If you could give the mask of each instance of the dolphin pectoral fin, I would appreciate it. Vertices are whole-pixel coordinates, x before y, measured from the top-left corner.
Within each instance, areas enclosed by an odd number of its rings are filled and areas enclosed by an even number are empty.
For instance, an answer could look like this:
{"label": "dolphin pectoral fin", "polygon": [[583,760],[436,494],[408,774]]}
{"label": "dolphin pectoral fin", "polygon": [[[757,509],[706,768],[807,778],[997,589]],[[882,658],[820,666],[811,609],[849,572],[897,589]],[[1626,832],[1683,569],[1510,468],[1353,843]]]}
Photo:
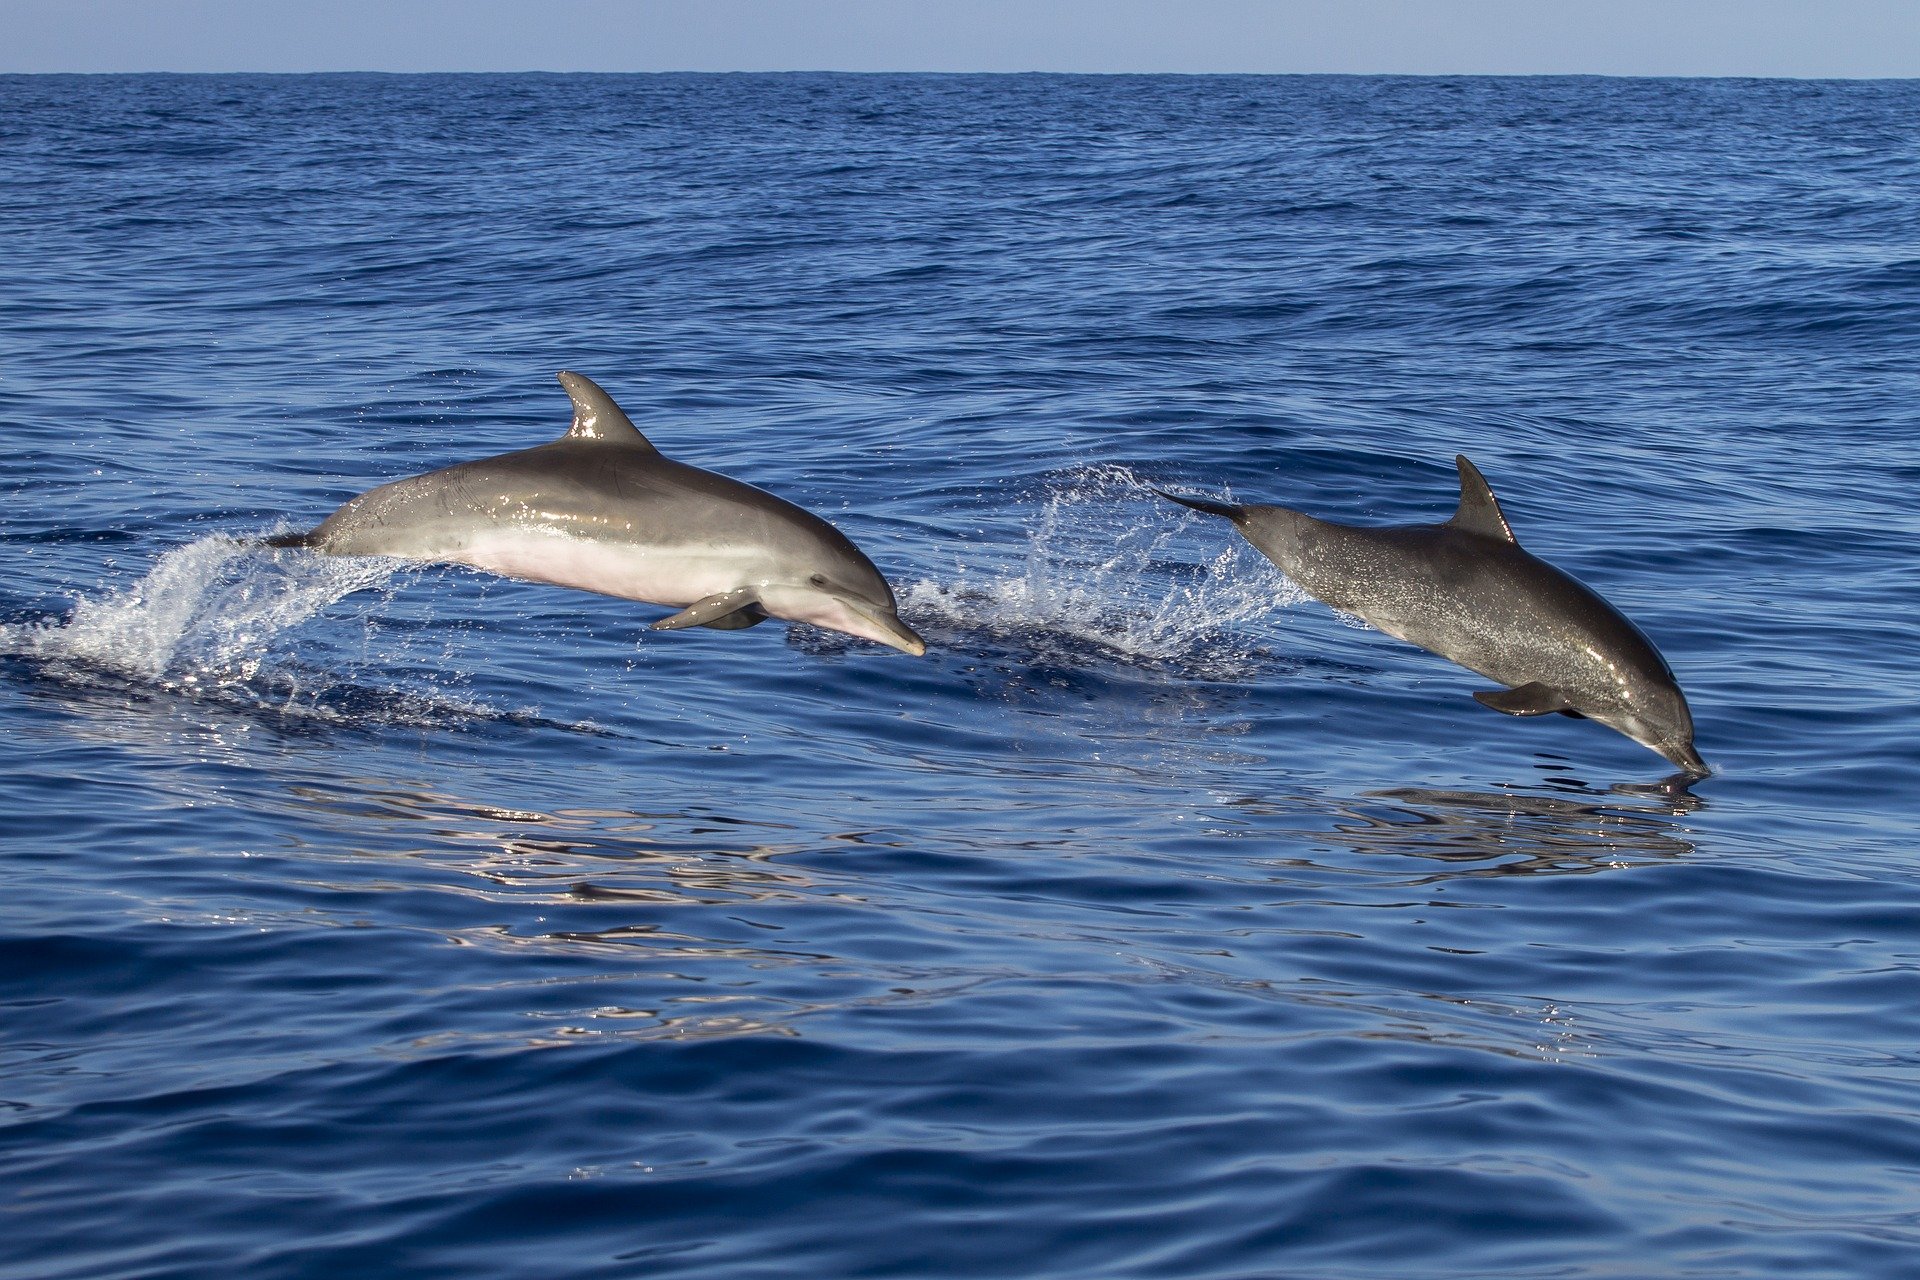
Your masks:
{"label": "dolphin pectoral fin", "polygon": [[1472,696],[1482,704],[1506,714],[1525,717],[1543,715],[1557,712],[1579,716],[1565,693],[1539,682],[1531,682],[1517,687],[1501,691],[1476,691]]}
{"label": "dolphin pectoral fin", "polygon": [[653,630],[672,630],[704,625],[724,630],[745,628],[763,620],[766,615],[759,609],[757,593],[751,588],[739,589],[706,597],[677,613],[650,624]]}
{"label": "dolphin pectoral fin", "polygon": [[757,605],[751,604],[731,612],[698,624],[708,628],[722,630],[733,630],[749,628],[767,620],[771,616]]}

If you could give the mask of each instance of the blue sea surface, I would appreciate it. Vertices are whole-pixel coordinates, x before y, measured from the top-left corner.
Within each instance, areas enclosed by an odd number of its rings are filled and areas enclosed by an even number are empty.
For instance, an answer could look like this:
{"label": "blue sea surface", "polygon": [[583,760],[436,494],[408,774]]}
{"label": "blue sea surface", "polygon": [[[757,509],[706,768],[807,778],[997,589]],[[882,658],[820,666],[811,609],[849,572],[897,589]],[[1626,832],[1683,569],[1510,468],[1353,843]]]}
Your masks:
{"label": "blue sea surface", "polygon": [[[0,78],[0,1278],[30,1280],[623,1277],[1129,1280],[1900,1277],[1920,1275],[1920,132],[1920,85],[1891,82],[1186,77],[339,75]],[[763,486],[830,519],[874,558],[931,648],[921,659],[801,625],[650,633],[665,609],[453,569],[260,551],[250,538],[309,526],[381,481],[552,439],[568,424],[560,368],[596,378],[668,455]],[[1499,717],[1467,696],[1488,682],[1310,601],[1224,524],[1157,499],[1149,485],[1279,503],[1355,524],[1440,521],[1454,509],[1456,452],[1480,464],[1525,547],[1591,584],[1654,638],[1689,694],[1712,778],[1674,789],[1659,757],[1590,721]]]}

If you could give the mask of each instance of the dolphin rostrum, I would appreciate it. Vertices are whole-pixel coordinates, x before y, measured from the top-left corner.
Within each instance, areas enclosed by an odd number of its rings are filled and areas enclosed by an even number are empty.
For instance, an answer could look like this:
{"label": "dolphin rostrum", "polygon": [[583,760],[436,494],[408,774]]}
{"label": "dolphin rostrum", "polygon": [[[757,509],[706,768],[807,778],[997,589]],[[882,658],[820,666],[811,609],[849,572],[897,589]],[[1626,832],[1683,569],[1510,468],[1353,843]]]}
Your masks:
{"label": "dolphin rostrum", "polygon": [[379,486],[344,504],[311,532],[267,539],[274,547],[305,547],[330,555],[368,555],[460,564],[510,577],[675,607],[681,611],[652,624],[653,629],[749,627],[774,616],[870,639],[917,656],[925,652],[925,642],[899,619],[892,589],[870,560],[834,527],[809,512],[748,484],[666,458],[648,441],[607,393],[583,375],[563,371],[557,376],[574,404],[571,428],[557,440],[529,449],[471,461]]}
{"label": "dolphin rostrum", "polygon": [[1705,776],[1709,770],[1693,746],[1694,728],[1688,704],[1664,659],[1637,628],[1595,592],[1520,548],[1487,482],[1471,461],[1459,455],[1460,497],[1456,513],[1444,524],[1370,528],[1326,522],[1279,506],[1225,504],[1157,491],[1174,502],[1231,520],[1254,546],[1311,595],[1382,630],[1508,686],[1472,695],[1488,707],[1519,717],[1552,713],[1591,718],[1654,750],[1692,776]]}

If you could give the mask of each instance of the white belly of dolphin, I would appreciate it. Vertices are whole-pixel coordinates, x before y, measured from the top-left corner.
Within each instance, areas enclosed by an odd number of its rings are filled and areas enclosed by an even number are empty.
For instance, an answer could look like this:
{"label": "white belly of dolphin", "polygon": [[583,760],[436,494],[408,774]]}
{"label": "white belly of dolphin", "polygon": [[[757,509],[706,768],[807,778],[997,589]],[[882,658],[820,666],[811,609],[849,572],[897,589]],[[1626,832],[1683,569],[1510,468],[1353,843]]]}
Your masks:
{"label": "white belly of dolphin", "polygon": [[742,549],[715,547],[693,551],[589,540],[541,530],[491,530],[474,535],[465,545],[430,558],[464,565],[506,577],[551,584],[622,598],[677,607],[754,582],[755,556]]}

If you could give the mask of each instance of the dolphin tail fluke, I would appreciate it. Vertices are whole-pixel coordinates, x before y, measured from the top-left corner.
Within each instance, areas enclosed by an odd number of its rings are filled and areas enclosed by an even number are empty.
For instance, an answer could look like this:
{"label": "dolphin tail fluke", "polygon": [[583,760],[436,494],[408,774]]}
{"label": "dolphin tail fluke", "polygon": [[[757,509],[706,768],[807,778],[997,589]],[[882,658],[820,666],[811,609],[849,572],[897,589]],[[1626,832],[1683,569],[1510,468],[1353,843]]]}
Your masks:
{"label": "dolphin tail fluke", "polygon": [[1170,501],[1205,513],[1223,517],[1238,522],[1246,513],[1246,508],[1235,504],[1222,503],[1205,499],[1181,496],[1154,487],[1153,492]]}

